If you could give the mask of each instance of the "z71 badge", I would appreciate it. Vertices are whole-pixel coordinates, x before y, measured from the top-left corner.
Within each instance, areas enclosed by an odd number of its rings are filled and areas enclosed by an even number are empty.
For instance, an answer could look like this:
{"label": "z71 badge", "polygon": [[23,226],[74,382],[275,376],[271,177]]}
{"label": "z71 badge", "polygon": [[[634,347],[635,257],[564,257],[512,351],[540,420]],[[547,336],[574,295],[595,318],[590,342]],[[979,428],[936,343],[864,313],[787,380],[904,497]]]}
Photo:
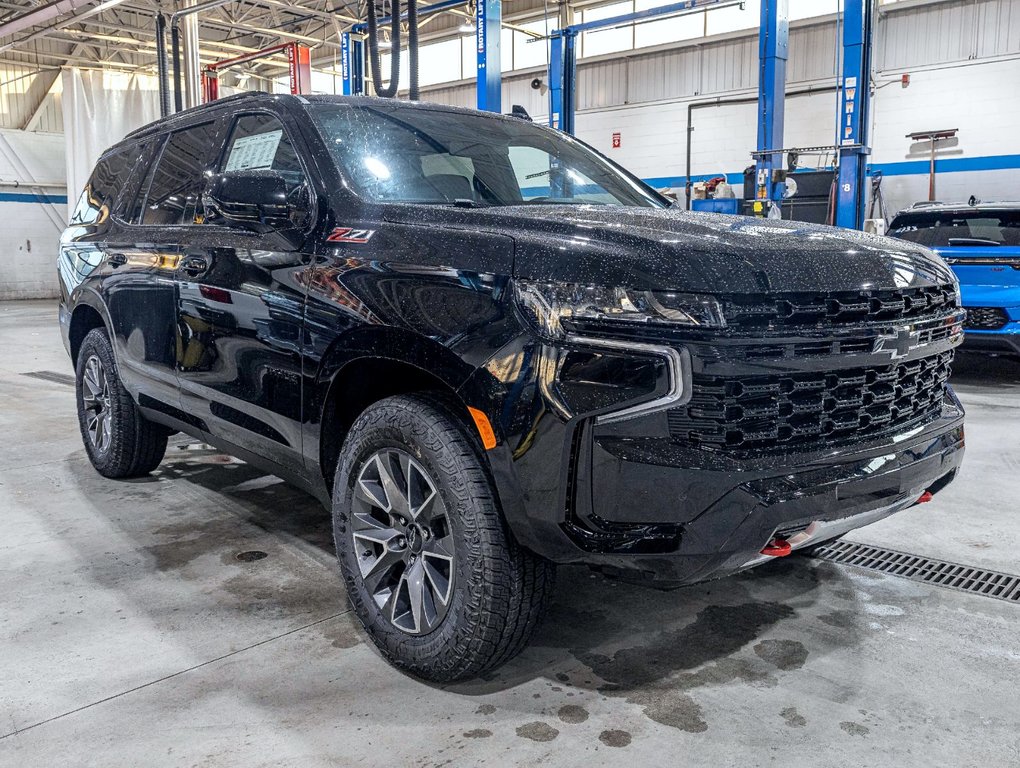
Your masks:
{"label": "z71 badge", "polygon": [[336,227],[326,239],[327,242],[336,243],[348,243],[363,244],[368,242],[375,233],[375,230],[365,229],[357,229],[346,227]]}

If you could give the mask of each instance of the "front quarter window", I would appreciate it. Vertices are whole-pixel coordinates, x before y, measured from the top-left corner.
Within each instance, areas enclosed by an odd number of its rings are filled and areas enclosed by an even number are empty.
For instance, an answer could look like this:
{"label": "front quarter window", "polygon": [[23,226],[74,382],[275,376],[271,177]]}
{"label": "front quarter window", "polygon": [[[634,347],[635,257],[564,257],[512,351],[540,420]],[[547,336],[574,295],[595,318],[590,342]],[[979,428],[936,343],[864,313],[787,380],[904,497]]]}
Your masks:
{"label": "front quarter window", "polygon": [[533,204],[595,204],[663,208],[667,203],[657,193],[622,172],[580,143],[525,121],[447,110],[384,105],[358,106],[339,104],[318,104],[310,107],[313,120],[338,167],[359,196],[373,201],[445,204],[464,202],[492,207]]}

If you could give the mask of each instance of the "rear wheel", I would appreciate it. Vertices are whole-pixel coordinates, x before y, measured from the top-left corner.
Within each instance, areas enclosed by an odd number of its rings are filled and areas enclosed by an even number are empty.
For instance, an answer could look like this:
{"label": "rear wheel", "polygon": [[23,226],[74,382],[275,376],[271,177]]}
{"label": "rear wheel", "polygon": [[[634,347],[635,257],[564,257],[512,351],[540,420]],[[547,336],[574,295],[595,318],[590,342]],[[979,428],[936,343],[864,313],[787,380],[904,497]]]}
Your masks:
{"label": "rear wheel", "polygon": [[79,425],[87,455],[96,470],[106,478],[129,478],[147,474],[158,466],[166,451],[168,430],[144,418],[120,380],[111,344],[104,329],[94,329],[87,334],[80,347],[76,368],[76,390]]}
{"label": "rear wheel", "polygon": [[387,398],[368,408],[355,422],[343,445],[334,486],[333,514],[336,549],[352,606],[373,641],[392,664],[416,676],[440,683],[475,677],[507,661],[522,650],[539,622],[553,583],[554,566],[519,547],[508,530],[481,455],[454,409],[442,396],[415,395]]}

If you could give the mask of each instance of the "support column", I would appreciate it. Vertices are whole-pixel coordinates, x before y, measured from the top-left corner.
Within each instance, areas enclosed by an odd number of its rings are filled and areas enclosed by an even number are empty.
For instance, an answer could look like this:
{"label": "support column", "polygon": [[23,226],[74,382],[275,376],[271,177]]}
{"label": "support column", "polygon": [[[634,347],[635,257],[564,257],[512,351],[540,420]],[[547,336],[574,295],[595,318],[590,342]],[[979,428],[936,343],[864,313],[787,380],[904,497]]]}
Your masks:
{"label": "support column", "polygon": [[[183,41],[184,85],[184,105],[186,109],[202,104],[201,70],[199,56],[198,16],[195,12],[185,17],[181,23]],[[196,0],[186,0],[184,7],[189,8],[196,5]]]}
{"label": "support column", "polygon": [[[789,29],[788,0],[762,0],[759,39],[759,84],[757,149],[759,153],[783,148],[784,134],[786,76]],[[771,202],[778,206],[783,197],[785,186],[782,154],[758,154],[756,161],[756,172],[754,212],[758,215],[768,215]]]}
{"label": "support column", "polygon": [[501,113],[501,0],[478,0],[476,7],[477,95],[477,109]]}
{"label": "support column", "polygon": [[865,216],[867,160],[870,153],[869,138],[870,118],[869,113],[871,96],[870,91],[873,0],[845,0],[843,35],[843,65],[839,120],[839,133],[837,141],[840,146],[835,222],[837,226],[862,230]]}
{"label": "support column", "polygon": [[574,128],[576,66],[576,53],[577,31],[566,27],[550,39],[549,91],[550,104],[549,117],[549,126],[573,135]]}

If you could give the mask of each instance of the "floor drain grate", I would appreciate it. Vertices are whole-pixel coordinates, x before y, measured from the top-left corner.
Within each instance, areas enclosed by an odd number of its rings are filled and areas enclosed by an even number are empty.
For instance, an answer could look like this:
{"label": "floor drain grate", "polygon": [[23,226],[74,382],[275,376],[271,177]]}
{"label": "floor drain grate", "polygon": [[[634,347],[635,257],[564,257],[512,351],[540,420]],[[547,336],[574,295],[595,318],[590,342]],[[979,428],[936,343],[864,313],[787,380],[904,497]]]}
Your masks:
{"label": "floor drain grate", "polygon": [[856,566],[925,583],[986,596],[1020,604],[1020,576],[920,556],[879,547],[843,541],[819,546],[812,551],[812,556],[834,563]]}
{"label": "floor drain grate", "polygon": [[28,372],[21,374],[25,376],[75,387],[75,379],[72,375],[49,371],[42,371]]}

